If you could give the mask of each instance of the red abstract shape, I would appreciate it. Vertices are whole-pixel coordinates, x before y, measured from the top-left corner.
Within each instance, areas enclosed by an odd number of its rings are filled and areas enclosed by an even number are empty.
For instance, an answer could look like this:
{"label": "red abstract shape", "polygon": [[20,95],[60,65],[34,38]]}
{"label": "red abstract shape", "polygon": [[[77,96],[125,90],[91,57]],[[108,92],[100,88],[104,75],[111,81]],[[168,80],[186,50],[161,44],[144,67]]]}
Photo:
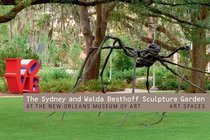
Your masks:
{"label": "red abstract shape", "polygon": [[39,76],[36,75],[38,72],[40,68],[40,65],[38,61],[33,59],[26,59],[12,58],[8,58],[10,59],[6,59],[6,71],[5,76],[7,81],[8,87],[9,92],[15,93],[19,93],[26,92],[35,93],[40,92],[40,89],[38,84],[39,82]]}

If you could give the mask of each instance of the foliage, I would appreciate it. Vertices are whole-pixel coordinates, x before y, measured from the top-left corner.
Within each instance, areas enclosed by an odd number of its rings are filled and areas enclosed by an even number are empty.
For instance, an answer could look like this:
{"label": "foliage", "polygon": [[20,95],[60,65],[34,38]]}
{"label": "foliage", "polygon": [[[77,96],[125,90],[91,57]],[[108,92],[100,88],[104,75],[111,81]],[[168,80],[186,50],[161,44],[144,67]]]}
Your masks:
{"label": "foliage", "polygon": [[[1,24],[0,27],[0,40],[1,38],[0,42],[1,44],[8,40],[8,34],[7,36],[8,29],[8,25],[6,24]],[[1,13],[1,12],[0,11],[0,13]]]}
{"label": "foliage", "polygon": [[[12,28],[14,35],[18,35],[16,28],[22,27],[19,25],[27,25],[24,30],[25,30],[23,35],[16,36],[8,43],[8,25],[6,24],[0,26],[0,40],[1,45],[0,54],[0,76],[3,76],[4,72],[4,61],[5,57],[39,58],[34,54],[34,49],[30,47],[29,38],[34,37],[37,39],[36,44],[44,46],[45,50],[43,54],[39,53],[39,56],[44,64],[51,65],[56,64],[59,62],[65,62],[61,59],[67,58],[68,67],[75,70],[79,68],[80,64],[79,53],[82,51],[80,47],[83,41],[79,34],[79,28],[77,20],[71,12],[72,8],[67,5],[60,7],[60,5],[42,5],[33,7],[40,9],[35,11],[29,8],[23,14],[17,18],[19,20],[13,20]],[[154,4],[145,4],[141,2],[140,3],[130,4],[118,3],[110,19],[115,21],[109,21],[107,29],[114,36],[126,36],[121,38],[122,40],[127,46],[142,48],[141,36],[150,36],[149,29],[145,23],[149,22],[148,17],[152,18],[151,22],[156,23],[165,29],[166,32],[162,31],[157,31],[157,40],[163,41],[170,46],[180,46],[173,42],[174,38],[180,41],[181,45],[193,40],[193,38],[197,32],[191,32],[197,26],[192,26],[181,21],[192,21],[191,17],[198,15],[201,9],[200,5],[196,4],[184,4],[181,6],[169,6],[178,3],[183,3],[183,1],[178,0],[173,2],[163,1],[169,4],[169,5],[159,4],[157,0]],[[132,79],[133,68],[133,60],[125,55],[122,51],[114,51],[113,56],[113,79],[117,79],[124,80],[130,83]],[[177,88],[180,79],[178,79],[168,71],[166,71],[157,73],[157,85],[162,89],[172,89]],[[63,73],[56,72],[50,76],[47,74],[42,76],[45,81],[54,79],[59,80],[59,77],[65,78],[65,74]],[[206,15],[207,19],[202,21],[194,21],[200,25],[209,23],[209,15]],[[11,7],[8,8],[3,5],[0,9],[0,13],[5,14]],[[187,54],[180,52],[180,62],[186,61],[182,59],[187,57]],[[52,32],[53,36],[51,41],[49,41],[49,28],[53,28]],[[145,68],[143,74],[137,75],[141,77],[145,76]],[[90,19],[95,21],[94,15],[91,15]],[[95,24],[91,24],[91,27],[94,31]],[[74,12],[79,16],[78,11],[73,9]],[[155,8],[156,13],[150,9]],[[26,14],[32,17],[25,17]],[[195,41],[200,39],[194,38]],[[89,9],[94,11],[94,8]],[[164,81],[165,78],[168,82]],[[30,19],[28,20],[22,20],[24,19]],[[47,78],[48,75],[51,78]],[[7,49],[8,47],[12,50]],[[199,20],[199,18],[195,19]]]}
{"label": "foliage", "polygon": [[[133,69],[129,69],[131,70],[118,71],[116,70],[112,72],[112,78],[115,79],[122,80],[122,81],[124,80],[128,82],[129,83],[132,81],[133,77]],[[136,70],[136,76],[139,77],[146,76],[146,69],[144,68],[139,68],[137,69]],[[110,72],[107,70],[105,72],[105,76],[109,77]]]}
{"label": "foliage", "polygon": [[[207,78],[206,85],[206,89],[209,90],[210,90],[210,79]],[[210,78],[210,77],[209,76],[209,78]]]}
{"label": "foliage", "polygon": [[[58,60],[57,57],[58,59],[58,54],[57,53],[58,49],[56,45],[56,42],[53,40],[52,40],[49,45],[48,56],[49,54],[48,63],[54,63],[55,66],[58,62]],[[40,55],[43,56],[43,55],[44,54]]]}
{"label": "foliage", "polygon": [[[180,79],[176,77],[176,76],[166,69],[162,67],[157,67],[156,70],[156,86],[160,89],[164,90],[177,89],[179,85]],[[131,83],[133,78],[133,69],[126,71],[114,71],[112,75],[113,80],[114,79],[117,79],[122,81],[126,81],[128,83],[127,87],[131,87]],[[142,79],[140,80],[137,79],[137,83],[136,84],[137,88],[144,89],[146,88],[146,68],[137,68],[136,73],[136,78],[140,78]],[[188,86],[189,85],[185,82],[183,82],[180,88],[182,89],[186,89]],[[152,86],[152,71],[150,71],[150,78],[149,83],[150,81],[150,86]],[[105,77],[109,77],[109,71],[106,71]]]}
{"label": "foliage", "polygon": [[[5,62],[6,58],[14,58],[31,59],[39,59],[38,55],[34,52],[34,49],[29,46],[29,28],[30,27],[26,26],[23,32],[23,34],[22,36],[14,35],[12,39],[10,41],[6,41],[9,39],[4,40],[4,42],[0,44],[0,76],[3,76],[5,72]],[[3,28],[1,25],[0,27]],[[5,33],[5,30],[4,31]]]}
{"label": "foliage", "polygon": [[42,70],[41,68],[38,74],[40,77],[41,78],[40,81],[47,82],[51,80],[54,81],[62,79],[71,79],[72,75],[66,72],[66,69],[62,68],[43,68]]}
{"label": "foliage", "polygon": [[[67,73],[65,69],[61,69],[57,68],[55,69],[49,68],[51,69],[43,68],[45,69],[41,69],[38,75],[40,76],[40,83],[41,91],[44,92],[70,92],[76,81],[75,80],[77,77],[77,73],[71,74]],[[101,82],[98,80],[91,80],[84,84],[83,84],[79,86],[78,91],[95,91],[100,92],[101,90]],[[124,82],[121,80],[114,80],[110,82],[107,82],[109,81],[105,79],[105,82],[107,91],[110,91],[123,90],[125,86]]]}
{"label": "foliage", "polygon": [[6,93],[8,90],[7,84],[4,78],[0,78],[0,92]]}
{"label": "foliage", "polygon": [[73,86],[73,83],[68,79],[67,79],[51,80],[53,79],[49,80],[48,82],[42,81],[40,83],[41,92],[45,92],[50,93],[48,92],[57,93],[69,93],[71,90]]}
{"label": "foliage", "polygon": [[[65,78],[66,79],[52,80],[52,79],[47,82],[45,81],[41,81],[40,85],[39,83],[41,90],[41,92],[60,93],[67,93],[71,92],[73,85],[74,87],[75,81],[76,80],[73,80]],[[79,86],[77,91],[80,92],[87,92],[85,91],[92,92],[101,92],[102,88],[101,84],[99,80],[91,80],[84,84],[83,84]],[[119,91],[124,90],[125,85],[126,84],[121,81],[113,80],[115,81],[107,82],[109,83],[105,84],[106,88],[106,91]]]}
{"label": "foliage", "polygon": [[36,22],[37,26],[44,28],[45,26],[50,24],[49,21],[50,23],[50,18],[51,18],[50,14],[42,14],[44,15],[40,16],[40,19],[37,19]]}
{"label": "foliage", "polygon": [[65,69],[55,68],[56,69],[50,68],[43,68],[45,69],[41,69],[38,74],[39,75],[41,79],[39,84],[41,89],[41,92],[62,92],[60,93],[68,92],[66,93],[70,92],[73,86],[74,82],[72,79],[73,79],[73,75],[68,73],[67,73]]}
{"label": "foliage", "polygon": [[120,71],[128,70],[132,68],[133,65],[132,60],[132,59],[125,55],[123,51],[121,50],[117,50],[115,56],[113,60],[114,64],[114,69]]}
{"label": "foliage", "polygon": [[[180,81],[180,79],[178,78],[172,73],[168,70],[164,68],[160,67],[157,69],[156,70],[156,85],[159,89],[164,90],[174,90],[178,88]],[[185,90],[187,87],[189,85],[185,82],[184,82],[180,85],[180,89],[181,89]],[[172,67],[172,69],[176,69],[176,67]]]}
{"label": "foliage", "polygon": [[[136,86],[135,84],[136,88],[141,89],[146,89],[146,76],[144,79],[138,80],[136,82]],[[153,80],[149,79],[149,88],[153,87],[152,86],[152,81]],[[129,86],[131,89],[133,86],[131,82]]]}
{"label": "foliage", "polygon": [[[126,85],[123,81],[119,80],[113,80],[111,81],[106,81],[104,82],[105,86],[105,90],[108,92],[109,91],[117,91],[124,90],[125,85]],[[92,80],[88,81],[85,85],[82,86],[85,86],[88,91],[94,91],[101,92],[102,88],[102,85],[100,80]]]}
{"label": "foliage", "polygon": [[2,49],[0,51],[0,77],[4,75],[5,71],[5,62],[7,58],[17,58],[32,59],[39,59],[37,55],[33,53],[31,49],[30,48],[28,49],[20,49],[13,47],[10,48],[10,47]]}
{"label": "foliage", "polygon": [[[132,58],[130,58],[127,56],[125,54],[123,50],[116,50],[116,52],[113,58],[113,68],[118,71],[122,71],[131,69],[133,66]],[[121,38],[123,43],[124,43],[129,46],[130,42],[129,42],[128,38],[124,37],[125,38]]]}
{"label": "foliage", "polygon": [[80,55],[81,51],[80,44],[75,42],[73,43],[72,44],[69,49],[70,66],[72,70],[73,68],[74,70],[79,68],[80,64],[81,64],[81,60]]}
{"label": "foliage", "polygon": [[[74,85],[77,74],[71,74],[67,73],[65,69],[48,69],[44,68],[46,69],[41,69],[38,75],[41,77],[40,82],[41,92],[62,92],[60,93],[68,92],[66,93],[71,92],[72,88]],[[87,91],[92,91],[101,92],[102,87],[101,82],[100,80],[91,80],[86,83],[79,86],[78,91],[82,92]],[[115,91],[124,90],[124,87],[127,85],[121,80],[113,80],[109,82],[105,78],[105,82],[106,90],[109,91]]]}
{"label": "foliage", "polygon": [[121,71],[113,73],[113,78],[114,78],[127,81],[128,83],[132,81],[133,77],[133,71],[131,70],[127,70],[125,71]]}

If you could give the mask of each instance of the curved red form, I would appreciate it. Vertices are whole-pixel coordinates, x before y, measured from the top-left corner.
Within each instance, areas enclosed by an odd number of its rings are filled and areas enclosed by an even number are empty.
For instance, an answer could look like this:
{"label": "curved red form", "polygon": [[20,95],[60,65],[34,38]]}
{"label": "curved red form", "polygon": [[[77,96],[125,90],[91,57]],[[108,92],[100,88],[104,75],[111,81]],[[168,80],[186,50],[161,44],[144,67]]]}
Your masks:
{"label": "curved red form", "polygon": [[10,58],[9,58],[7,59],[6,60],[6,71],[5,76],[7,81],[8,87],[9,92],[16,93],[21,93],[25,92],[36,93],[40,92],[40,89],[38,84],[39,82],[39,76],[36,75],[38,72],[40,68],[40,64],[37,60],[31,59]]}

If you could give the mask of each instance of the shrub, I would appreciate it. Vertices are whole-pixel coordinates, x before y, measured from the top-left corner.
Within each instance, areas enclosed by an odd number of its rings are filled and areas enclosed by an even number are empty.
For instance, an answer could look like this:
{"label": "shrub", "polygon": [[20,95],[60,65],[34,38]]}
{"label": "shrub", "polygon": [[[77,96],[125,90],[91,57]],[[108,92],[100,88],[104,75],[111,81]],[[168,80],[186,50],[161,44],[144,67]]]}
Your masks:
{"label": "shrub", "polygon": [[4,93],[8,91],[8,89],[7,84],[4,78],[3,78],[1,79],[0,80],[0,92],[3,92]]}
{"label": "shrub", "polygon": [[73,82],[72,82],[68,79],[60,79],[58,80],[51,80],[47,82],[40,82],[41,93],[42,92],[51,92],[55,93],[54,92],[64,93],[68,92],[67,93],[71,91],[73,86]]}
{"label": "shrub", "polygon": [[168,80],[164,80],[158,85],[159,89],[165,89],[166,90],[167,89],[172,90],[173,89],[177,89],[178,88],[178,84],[177,80],[171,79],[166,79]]}
{"label": "shrub", "polygon": [[71,92],[72,88],[75,83],[75,79],[76,74],[71,74],[67,73],[65,69],[63,68],[43,68],[45,69],[41,69],[38,74],[39,75],[41,79],[39,84],[41,88],[41,92],[58,92],[62,93],[67,92]]}
{"label": "shrub", "polygon": [[134,73],[130,70],[126,71],[120,71],[113,73],[113,78],[115,79],[128,81],[126,82],[130,83],[128,82],[132,81],[133,74],[131,73]]}
{"label": "shrub", "polygon": [[73,76],[73,74],[71,74],[67,73],[65,69],[58,69],[60,68],[56,69],[52,68],[47,69],[49,68],[45,68],[40,70],[38,75],[42,78],[41,79],[40,81],[45,81],[45,82],[53,80],[65,79],[69,79],[70,80]]}
{"label": "shrub", "polygon": [[[104,84],[106,92],[107,91],[117,91],[124,90],[126,84],[123,81],[119,80],[113,80],[109,82],[110,81],[104,80]],[[102,88],[102,85],[100,80],[92,80],[88,81],[84,86],[83,84],[83,88],[85,85],[85,89],[89,91],[92,91],[101,92]]]}
{"label": "shrub", "polygon": [[101,91],[102,87],[100,81],[98,80],[92,80],[88,81],[85,85],[82,85],[86,87],[84,88],[89,91]]}
{"label": "shrub", "polygon": [[[68,79],[61,79],[57,80],[51,80],[47,82],[42,82],[41,80],[40,84],[41,92],[46,92],[53,93],[58,92],[60,93],[71,92],[73,87],[75,83],[75,81]],[[90,91],[97,92],[101,92],[102,86],[100,81],[98,80],[91,80],[86,83],[87,84],[82,84],[79,86],[77,91],[79,92]],[[115,91],[124,90],[126,84],[122,82],[117,80],[114,80],[110,82],[105,81],[105,87],[106,91]]]}
{"label": "shrub", "polygon": [[[178,78],[172,73],[166,69],[161,68],[157,70],[156,73],[156,84],[159,89],[166,90],[173,90],[177,89],[179,85],[180,79]],[[186,82],[182,82],[181,86],[180,84],[180,89],[184,90],[187,89],[188,84]]]}
{"label": "shrub", "polygon": [[[136,83],[136,88],[141,89],[146,89],[146,79],[138,81]],[[149,80],[149,88],[151,88],[152,84],[152,80]],[[132,88],[132,82],[130,85],[130,88]]]}
{"label": "shrub", "polygon": [[[131,70],[119,71],[113,71],[112,78],[113,76],[113,79],[121,80],[123,81],[127,81],[129,84],[133,79],[133,69],[129,69]],[[144,68],[139,68],[137,69],[136,70],[136,76],[139,77],[146,76],[146,69]],[[105,74],[107,78],[109,75],[109,71],[106,71],[106,74]]]}

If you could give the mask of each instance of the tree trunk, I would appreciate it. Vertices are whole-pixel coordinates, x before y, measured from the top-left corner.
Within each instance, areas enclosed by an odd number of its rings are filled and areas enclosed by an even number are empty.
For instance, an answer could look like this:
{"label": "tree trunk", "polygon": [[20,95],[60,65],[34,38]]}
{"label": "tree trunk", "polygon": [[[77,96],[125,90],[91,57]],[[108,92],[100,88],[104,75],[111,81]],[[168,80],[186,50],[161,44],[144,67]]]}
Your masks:
{"label": "tree trunk", "polygon": [[[92,45],[94,38],[94,37],[91,30],[90,24],[90,20],[88,16],[88,7],[80,6],[80,16],[81,30],[83,34],[85,41],[85,45],[87,49],[86,54],[88,54],[89,50]],[[94,68],[94,63],[93,66]]]}
{"label": "tree trunk", "polygon": [[[206,69],[206,68],[208,61],[206,53],[206,46],[201,44],[195,43],[193,43],[192,56],[192,67],[198,68],[199,69],[203,71],[207,70]],[[195,84],[203,89],[205,89],[205,85],[206,77],[204,73],[203,73],[192,71],[190,74],[190,79],[189,77],[190,81],[191,81]],[[190,86],[188,90],[189,93],[203,93],[203,91],[199,90],[200,89],[193,87],[195,86]]]}
{"label": "tree trunk", "polygon": [[[87,50],[86,52],[88,55],[88,51],[89,53],[91,47],[99,47],[105,35],[106,30],[107,26],[107,19],[110,11],[114,8],[115,4],[113,2],[113,4],[106,5],[108,4],[102,5],[97,5],[96,8],[96,22],[95,33],[94,37],[93,34],[91,30],[89,18],[88,9],[87,7],[80,7],[80,20],[82,28],[82,32],[84,36]],[[90,62],[93,58],[94,54],[95,56],[96,51],[94,52],[93,52],[89,59],[90,60],[88,63],[87,61],[86,71],[88,68],[88,71],[86,75],[85,76],[85,81],[91,80],[94,79],[98,79],[99,75],[100,59],[100,54],[93,63],[94,64],[90,65]]]}
{"label": "tree trunk", "polygon": [[[97,5],[96,8],[96,17],[97,15],[96,20],[95,35],[92,45],[92,47],[99,47],[105,35],[105,33],[107,25],[107,17],[105,13],[104,9],[102,5]],[[98,79],[99,75],[100,61],[100,54],[96,59],[93,64],[90,68],[90,69],[87,73],[85,80],[86,81],[93,79]],[[94,51],[89,60],[92,60],[93,56],[95,55],[96,51]]]}
{"label": "tree trunk", "polygon": [[[206,50],[206,30],[204,29],[199,28],[195,28],[192,32],[192,44],[193,46],[191,54],[192,62],[192,67],[198,68],[199,69],[203,71],[206,71],[206,67],[208,63],[208,58]],[[197,72],[193,71],[191,71],[189,79],[192,82],[203,89],[205,89],[206,77],[204,73]],[[203,20],[207,17],[208,11],[205,9],[207,8],[201,8],[201,10],[198,17],[196,14],[192,15],[192,21],[194,22],[197,20]],[[204,92],[200,90],[191,85],[187,91],[187,92],[192,93],[202,93]]]}

